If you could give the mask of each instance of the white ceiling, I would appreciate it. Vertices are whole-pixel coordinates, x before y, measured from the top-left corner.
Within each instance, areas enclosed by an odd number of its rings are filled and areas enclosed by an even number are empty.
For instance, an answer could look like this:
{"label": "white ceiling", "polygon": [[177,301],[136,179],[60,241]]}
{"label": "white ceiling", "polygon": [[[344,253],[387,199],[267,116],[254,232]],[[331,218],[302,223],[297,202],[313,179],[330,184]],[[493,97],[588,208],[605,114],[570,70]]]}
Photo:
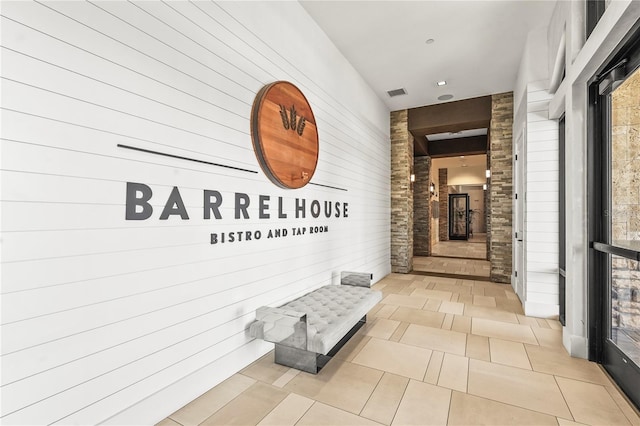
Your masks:
{"label": "white ceiling", "polygon": [[[454,95],[451,101],[504,92],[513,90],[523,49],[530,30],[548,25],[556,0],[527,0],[461,1],[451,0],[429,1],[389,1],[299,1],[302,5],[390,109],[396,110],[441,103],[437,98],[445,93]],[[390,98],[385,92],[404,87],[409,94]],[[447,85],[438,88],[435,82],[446,79]],[[426,44],[427,39],[434,39],[434,43]]]}

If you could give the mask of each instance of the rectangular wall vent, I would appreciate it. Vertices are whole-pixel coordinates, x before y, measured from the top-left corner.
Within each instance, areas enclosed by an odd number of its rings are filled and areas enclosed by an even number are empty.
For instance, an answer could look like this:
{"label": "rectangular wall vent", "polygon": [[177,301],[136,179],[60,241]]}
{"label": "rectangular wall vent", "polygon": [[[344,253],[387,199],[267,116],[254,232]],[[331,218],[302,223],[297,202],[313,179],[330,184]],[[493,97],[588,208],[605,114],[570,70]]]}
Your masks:
{"label": "rectangular wall vent", "polygon": [[407,94],[406,90],[403,88],[398,88],[400,89],[396,89],[388,91],[387,92],[390,97],[393,97]]}

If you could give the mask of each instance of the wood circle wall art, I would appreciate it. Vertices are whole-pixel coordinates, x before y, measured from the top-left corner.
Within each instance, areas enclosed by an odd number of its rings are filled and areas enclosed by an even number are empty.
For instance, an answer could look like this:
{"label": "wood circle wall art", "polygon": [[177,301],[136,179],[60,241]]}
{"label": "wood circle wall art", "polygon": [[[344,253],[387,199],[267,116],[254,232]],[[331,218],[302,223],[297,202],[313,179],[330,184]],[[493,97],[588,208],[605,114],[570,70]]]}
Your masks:
{"label": "wood circle wall art", "polygon": [[284,81],[278,81],[267,85],[260,90],[255,99],[252,110],[251,123],[251,133],[255,153],[262,169],[272,182],[278,186],[284,188],[296,189],[304,186],[311,180],[317,165],[319,149],[318,134],[314,114],[304,94],[294,84]]}

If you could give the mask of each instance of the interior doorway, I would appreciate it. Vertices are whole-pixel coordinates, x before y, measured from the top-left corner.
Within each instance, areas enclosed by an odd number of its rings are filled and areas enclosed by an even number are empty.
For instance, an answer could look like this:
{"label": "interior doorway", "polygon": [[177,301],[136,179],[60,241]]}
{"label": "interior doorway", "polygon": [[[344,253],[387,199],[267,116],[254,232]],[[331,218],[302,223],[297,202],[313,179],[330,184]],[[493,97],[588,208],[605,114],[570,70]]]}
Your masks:
{"label": "interior doorway", "polygon": [[[429,221],[431,230],[430,235],[431,243],[428,255],[414,256],[414,271],[464,276],[475,279],[488,279],[490,274],[490,265],[487,254],[487,210],[486,206],[487,174],[487,158],[485,153],[476,155],[432,158],[429,179],[431,183],[429,196],[431,200]],[[417,198],[423,195],[414,191],[414,204],[419,205]],[[421,221],[423,216],[416,215]]]}
{"label": "interior doorway", "polygon": [[449,240],[462,240],[467,241],[469,238],[470,213],[469,202],[469,194],[466,193],[448,194],[449,218],[449,230],[448,234]]}

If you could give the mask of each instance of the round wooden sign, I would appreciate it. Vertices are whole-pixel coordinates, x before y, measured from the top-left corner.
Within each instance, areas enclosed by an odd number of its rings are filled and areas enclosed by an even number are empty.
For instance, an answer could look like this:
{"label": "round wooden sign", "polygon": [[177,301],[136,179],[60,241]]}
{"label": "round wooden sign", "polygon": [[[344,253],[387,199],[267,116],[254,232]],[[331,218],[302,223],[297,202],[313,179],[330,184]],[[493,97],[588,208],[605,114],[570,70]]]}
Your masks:
{"label": "round wooden sign", "polygon": [[262,169],[272,182],[280,187],[295,189],[305,186],[311,179],[315,171],[318,159],[319,147],[317,128],[312,110],[304,94],[294,84],[284,81],[279,81],[267,85],[261,89],[255,99],[252,110],[251,125],[251,133],[255,153]]}

